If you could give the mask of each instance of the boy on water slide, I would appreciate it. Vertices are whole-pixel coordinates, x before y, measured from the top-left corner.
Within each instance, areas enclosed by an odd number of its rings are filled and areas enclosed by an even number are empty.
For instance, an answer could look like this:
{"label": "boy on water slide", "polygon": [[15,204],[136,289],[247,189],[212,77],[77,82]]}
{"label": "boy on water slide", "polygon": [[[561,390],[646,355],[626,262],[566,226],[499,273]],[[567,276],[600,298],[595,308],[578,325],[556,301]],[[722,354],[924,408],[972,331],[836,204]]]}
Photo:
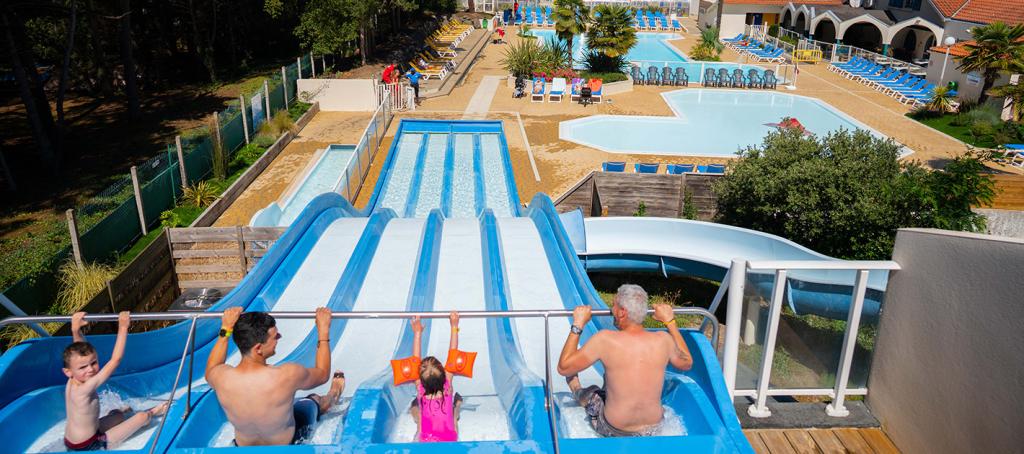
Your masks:
{"label": "boy on water slide", "polygon": [[103,450],[121,443],[151,421],[153,417],[165,414],[168,403],[163,403],[147,410],[129,415],[132,408],[115,409],[100,418],[100,405],[97,389],[111,377],[123,357],[130,320],[129,312],[125,311],[119,314],[118,332],[111,358],[103,368],[99,368],[96,350],[85,338],[81,331],[88,323],[84,320],[85,312],[75,313],[72,317],[72,328],[73,342],[63,352],[63,372],[68,378],[65,391],[65,399],[67,419],[63,442],[69,451],[82,451]]}

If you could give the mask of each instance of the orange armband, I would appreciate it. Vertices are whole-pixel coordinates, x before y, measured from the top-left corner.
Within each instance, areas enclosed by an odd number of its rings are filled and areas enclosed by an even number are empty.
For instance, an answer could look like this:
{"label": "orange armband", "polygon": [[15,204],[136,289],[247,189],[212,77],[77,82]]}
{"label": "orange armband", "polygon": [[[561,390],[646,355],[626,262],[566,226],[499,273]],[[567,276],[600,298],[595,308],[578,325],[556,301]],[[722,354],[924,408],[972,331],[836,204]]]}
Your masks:
{"label": "orange armband", "polygon": [[445,370],[451,373],[461,375],[472,378],[473,372],[473,367],[477,353],[475,352],[466,352],[455,349],[450,349],[445,366]]}
{"label": "orange armband", "polygon": [[391,364],[394,376],[394,385],[399,385],[410,381],[414,381],[418,378],[419,368],[421,360],[419,357],[414,356],[406,357],[406,358],[391,360]]}

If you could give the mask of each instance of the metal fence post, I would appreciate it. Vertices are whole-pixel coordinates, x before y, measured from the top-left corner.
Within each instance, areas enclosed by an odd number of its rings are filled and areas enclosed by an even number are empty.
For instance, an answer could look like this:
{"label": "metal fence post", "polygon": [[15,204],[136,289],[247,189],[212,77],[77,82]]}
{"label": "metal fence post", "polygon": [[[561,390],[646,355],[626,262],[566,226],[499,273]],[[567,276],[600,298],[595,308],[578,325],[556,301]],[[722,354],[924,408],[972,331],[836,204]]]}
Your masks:
{"label": "metal fence post", "polygon": [[245,139],[246,144],[250,144],[250,134],[248,122],[246,114],[245,96],[240,94],[240,107],[242,119],[243,127],[243,131]]}
{"label": "metal fence post", "polygon": [[771,416],[771,411],[767,408],[766,403],[774,356],[774,351],[783,298],[787,276],[787,269],[776,270],[769,311],[769,317],[766,336],[762,351],[762,362],[757,385],[756,402],[747,409],[748,416],[759,418]]}
{"label": "metal fence post", "polygon": [[264,94],[264,99],[266,111],[266,119],[264,119],[269,121],[272,115],[269,97],[269,92],[268,81],[264,80],[263,84]]}
{"label": "metal fence post", "polygon": [[183,153],[183,149],[181,143],[181,139],[180,135],[176,135],[175,140],[176,149],[179,165],[179,169],[181,180],[181,185],[183,189],[188,186],[188,182],[187,171],[185,166],[185,162]]}
{"label": "metal fence post", "polygon": [[844,400],[857,339],[869,274],[869,270],[858,270],[855,284],[855,288],[849,309],[847,326],[844,338],[839,367],[835,387],[835,397],[832,403],[826,406],[826,413],[833,417],[845,417],[849,415],[849,411],[844,406]]}
{"label": "metal fence post", "polygon": [[138,212],[141,229],[143,235],[148,235],[148,230],[145,217],[144,206],[141,195],[140,185],[137,173],[137,167],[133,165],[130,169],[130,173],[133,186],[135,200]]}
{"label": "metal fence post", "polygon": [[282,84],[282,89],[284,101],[284,105],[286,110],[289,108],[288,103],[288,98],[289,100],[287,89],[288,85],[287,80],[286,69],[283,65],[281,68]]}
{"label": "metal fence post", "polygon": [[743,302],[746,272],[746,261],[742,259],[733,259],[730,267],[729,274],[726,323],[727,327],[722,361],[723,367],[723,374],[730,397],[735,396],[738,353],[742,307]]}
{"label": "metal fence post", "polygon": [[81,251],[79,233],[74,209],[68,209],[66,212],[66,216],[71,242],[73,255],[77,266],[80,269],[84,267]]}

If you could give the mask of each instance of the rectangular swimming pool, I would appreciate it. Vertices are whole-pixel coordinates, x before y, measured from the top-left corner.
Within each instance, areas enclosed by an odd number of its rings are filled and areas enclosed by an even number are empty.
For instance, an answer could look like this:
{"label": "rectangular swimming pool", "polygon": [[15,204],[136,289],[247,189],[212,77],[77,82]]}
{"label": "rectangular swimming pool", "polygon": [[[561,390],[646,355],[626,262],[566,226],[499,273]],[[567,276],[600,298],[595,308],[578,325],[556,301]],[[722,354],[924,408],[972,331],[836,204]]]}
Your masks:
{"label": "rectangular swimming pool", "polygon": [[[681,35],[670,33],[642,33],[636,33],[637,42],[627,55],[628,60],[636,63],[647,62],[656,62],[660,64],[669,63],[680,63],[688,61],[685,55],[666,42],[666,40],[681,39]],[[585,37],[578,36],[573,39],[573,60],[577,65],[583,61]],[[556,36],[554,30],[534,30],[529,31],[531,35],[536,36],[541,43],[545,43]]]}

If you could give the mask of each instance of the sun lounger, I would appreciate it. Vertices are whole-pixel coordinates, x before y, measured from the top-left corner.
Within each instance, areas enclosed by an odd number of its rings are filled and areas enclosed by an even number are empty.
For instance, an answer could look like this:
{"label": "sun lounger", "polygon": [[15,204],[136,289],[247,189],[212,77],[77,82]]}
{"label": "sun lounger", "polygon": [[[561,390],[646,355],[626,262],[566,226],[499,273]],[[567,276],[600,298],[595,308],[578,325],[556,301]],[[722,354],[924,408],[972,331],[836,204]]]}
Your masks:
{"label": "sun lounger", "polygon": [[682,30],[682,27],[678,20],[673,19],[672,22],[672,29],[676,31],[678,31]]}
{"label": "sun lounger", "polygon": [[544,78],[537,77],[533,79],[531,93],[531,102],[544,102],[545,98],[545,82]]}
{"label": "sun lounger", "polygon": [[676,175],[686,173],[690,173],[694,172],[695,168],[694,164],[667,164],[666,169],[668,174]]}
{"label": "sun lounger", "polygon": [[425,79],[429,79],[431,77],[435,77],[440,80],[445,78],[448,74],[448,70],[443,67],[421,67],[418,63],[414,61],[410,61],[409,65],[424,76]]}
{"label": "sun lounger", "polygon": [[1006,150],[1005,157],[1009,159],[1008,163],[1013,166],[1024,167],[1024,144],[1007,144],[1003,146]]}
{"label": "sun lounger", "polygon": [[603,83],[602,79],[594,78],[589,80],[588,84],[592,92],[591,97],[593,103],[601,103],[603,99]]}
{"label": "sun lounger", "polygon": [[583,83],[583,78],[572,78],[570,85],[570,101],[573,102],[579,101],[581,94],[581,87]]}
{"label": "sun lounger", "polygon": [[735,36],[736,37],[730,38],[723,38],[722,41],[728,43],[732,43],[742,41],[745,37],[744,33],[740,33]]}
{"label": "sun lounger", "polygon": [[725,165],[721,164],[710,164],[706,166],[698,166],[697,168],[698,172],[702,173],[717,174],[724,174],[725,169]]}
{"label": "sun lounger", "polygon": [[603,162],[602,165],[602,171],[607,172],[624,172],[626,164],[625,162]]}
{"label": "sun lounger", "polygon": [[784,50],[780,48],[776,48],[770,52],[756,52],[752,54],[754,60],[759,62],[763,61],[780,63],[785,61]]}
{"label": "sun lounger", "polygon": [[659,168],[661,164],[653,163],[636,163],[635,166],[635,173],[654,174],[658,173]]}
{"label": "sun lounger", "polygon": [[566,78],[554,78],[552,81],[552,86],[550,91],[548,95],[548,102],[556,102],[554,98],[558,97],[557,102],[561,102],[566,88]]}

